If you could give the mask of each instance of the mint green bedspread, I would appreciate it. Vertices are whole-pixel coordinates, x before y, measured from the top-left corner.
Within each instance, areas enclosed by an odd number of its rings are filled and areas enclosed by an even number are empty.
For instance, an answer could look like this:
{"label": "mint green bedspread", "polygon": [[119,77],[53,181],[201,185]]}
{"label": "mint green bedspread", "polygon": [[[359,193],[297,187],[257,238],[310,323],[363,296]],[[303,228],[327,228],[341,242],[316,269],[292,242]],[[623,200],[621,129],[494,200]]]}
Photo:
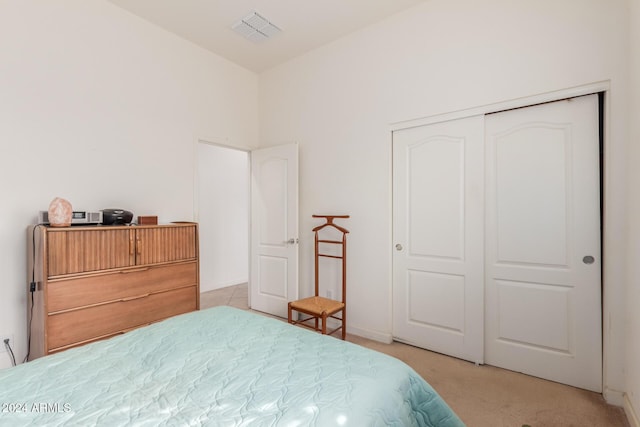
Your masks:
{"label": "mint green bedspread", "polygon": [[407,365],[392,357],[331,337],[323,336],[277,320],[227,307],[218,307],[180,316],[110,339],[70,350],[0,371],[0,426],[127,426],[447,426],[464,426],[459,419],[431,387]]}

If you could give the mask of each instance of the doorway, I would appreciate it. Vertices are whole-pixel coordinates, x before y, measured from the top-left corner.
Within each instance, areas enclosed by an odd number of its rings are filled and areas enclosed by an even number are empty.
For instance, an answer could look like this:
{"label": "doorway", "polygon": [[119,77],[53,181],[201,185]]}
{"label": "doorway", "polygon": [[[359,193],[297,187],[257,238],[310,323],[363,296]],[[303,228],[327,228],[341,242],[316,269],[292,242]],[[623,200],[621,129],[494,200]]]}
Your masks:
{"label": "doorway", "polygon": [[238,285],[246,284],[237,294],[246,295],[247,307],[285,318],[287,302],[298,298],[298,145],[293,143],[251,150],[238,149],[199,139],[195,147],[196,167],[194,207],[196,220],[200,225],[200,274],[201,292],[217,291],[223,288],[235,293],[223,295],[234,299]]}
{"label": "doorway", "polygon": [[201,293],[249,282],[249,202],[249,152],[199,140],[196,155],[197,163],[196,196],[197,204],[196,211],[200,237],[200,275]]}

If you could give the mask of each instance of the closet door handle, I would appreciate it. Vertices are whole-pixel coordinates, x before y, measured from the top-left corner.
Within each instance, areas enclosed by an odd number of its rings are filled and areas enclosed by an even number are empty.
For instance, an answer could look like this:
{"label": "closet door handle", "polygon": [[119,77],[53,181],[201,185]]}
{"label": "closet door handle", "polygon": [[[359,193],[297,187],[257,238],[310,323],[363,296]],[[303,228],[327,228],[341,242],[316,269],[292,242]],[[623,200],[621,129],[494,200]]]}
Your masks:
{"label": "closet door handle", "polygon": [[403,250],[403,246],[400,244],[396,244],[395,247],[397,251],[401,251]]}

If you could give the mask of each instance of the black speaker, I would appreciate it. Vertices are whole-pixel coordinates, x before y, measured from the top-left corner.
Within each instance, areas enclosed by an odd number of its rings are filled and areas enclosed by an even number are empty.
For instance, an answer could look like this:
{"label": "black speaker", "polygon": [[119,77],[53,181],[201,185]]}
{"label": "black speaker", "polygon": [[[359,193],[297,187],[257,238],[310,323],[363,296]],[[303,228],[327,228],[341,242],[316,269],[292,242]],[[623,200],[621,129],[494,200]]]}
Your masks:
{"label": "black speaker", "polygon": [[133,213],[129,211],[121,209],[102,209],[103,216],[102,223],[104,225],[122,225],[131,223],[133,217]]}

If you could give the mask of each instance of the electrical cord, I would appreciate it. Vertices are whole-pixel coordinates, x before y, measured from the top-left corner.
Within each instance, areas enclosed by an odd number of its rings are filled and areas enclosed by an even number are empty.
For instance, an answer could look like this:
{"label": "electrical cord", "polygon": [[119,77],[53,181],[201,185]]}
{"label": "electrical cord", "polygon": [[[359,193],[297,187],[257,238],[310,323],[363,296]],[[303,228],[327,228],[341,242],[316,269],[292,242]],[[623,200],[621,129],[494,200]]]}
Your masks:
{"label": "electrical cord", "polygon": [[12,366],[16,366],[16,361],[15,356],[11,347],[9,343],[9,338],[8,338],[4,340],[4,344],[8,351],[9,351],[12,361]]}
{"label": "electrical cord", "polygon": [[[31,344],[32,326],[33,317],[35,301],[34,303],[34,296],[36,289],[35,275],[36,253],[36,249],[35,240],[36,230],[45,224],[38,224],[33,227],[32,233],[32,270],[31,281],[29,286],[29,290],[31,295],[31,303],[29,319],[28,326],[28,340],[27,352],[25,357],[23,363],[27,362],[30,355]],[[14,359],[14,367],[15,365],[15,357]]]}
{"label": "electrical cord", "polygon": [[31,294],[31,303],[29,320],[28,329],[28,343],[27,352],[24,359],[22,363],[23,363],[27,362],[30,355],[31,341],[31,333],[34,308],[34,298],[35,290],[34,290],[30,292]]}

